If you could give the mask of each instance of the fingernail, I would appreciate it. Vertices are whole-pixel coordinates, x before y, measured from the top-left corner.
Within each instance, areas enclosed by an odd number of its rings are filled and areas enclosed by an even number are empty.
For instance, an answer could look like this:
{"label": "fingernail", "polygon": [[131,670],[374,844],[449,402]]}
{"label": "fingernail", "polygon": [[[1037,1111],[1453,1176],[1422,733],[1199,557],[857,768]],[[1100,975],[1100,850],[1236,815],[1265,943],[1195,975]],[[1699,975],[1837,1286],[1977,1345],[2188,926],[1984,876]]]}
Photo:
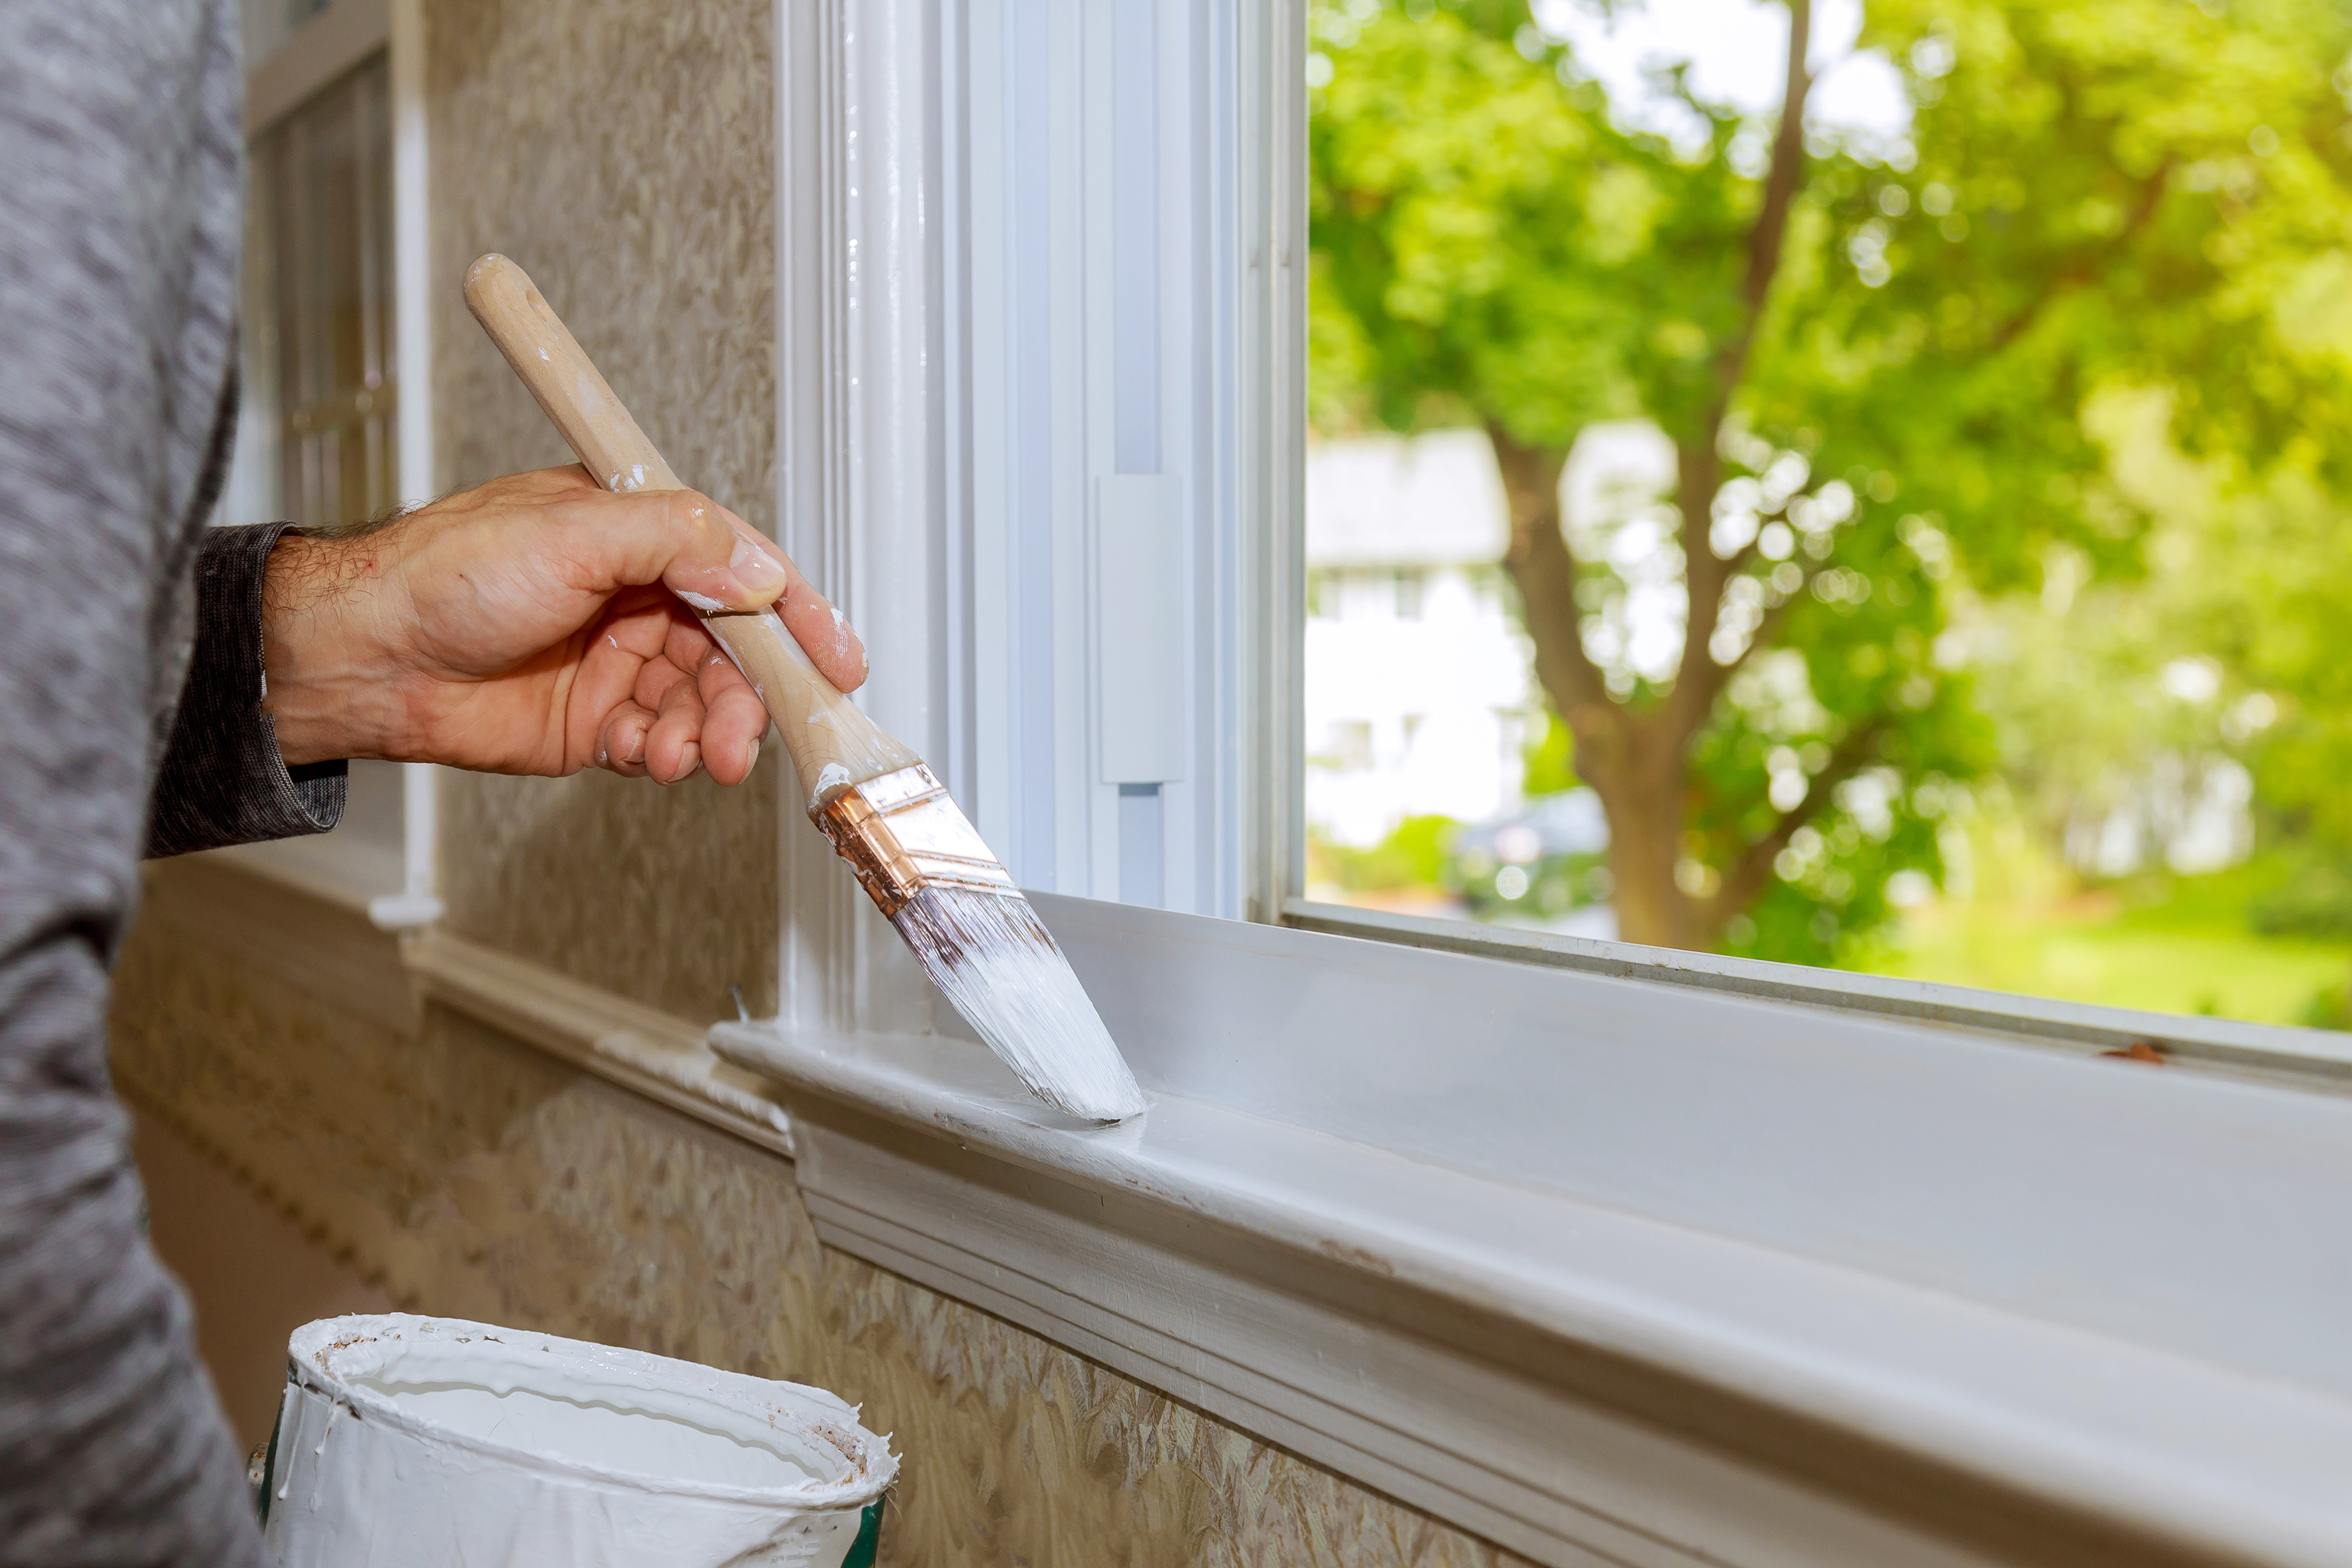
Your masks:
{"label": "fingernail", "polygon": [[750,540],[739,537],[729,564],[739,582],[752,592],[772,594],[782,590],[785,581],[785,570],[774,559]]}
{"label": "fingernail", "polygon": [[751,743],[745,772],[747,777],[756,766],[761,747],[761,740],[755,737]]}
{"label": "fingernail", "polygon": [[674,784],[682,782],[692,775],[699,766],[698,746],[689,742],[681,752],[679,768],[668,782]]}
{"label": "fingernail", "polygon": [[643,726],[631,726],[628,738],[625,743],[621,760],[625,765],[633,765],[641,761],[644,756],[648,731]]}

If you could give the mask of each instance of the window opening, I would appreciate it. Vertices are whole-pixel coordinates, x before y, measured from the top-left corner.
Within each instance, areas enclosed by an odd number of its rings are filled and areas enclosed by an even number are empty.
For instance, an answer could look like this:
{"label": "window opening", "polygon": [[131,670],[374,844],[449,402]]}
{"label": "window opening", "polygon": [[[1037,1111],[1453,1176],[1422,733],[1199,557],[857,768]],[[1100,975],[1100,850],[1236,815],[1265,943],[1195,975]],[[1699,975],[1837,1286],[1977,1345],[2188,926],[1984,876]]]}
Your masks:
{"label": "window opening", "polygon": [[[2340,230],[2352,204],[2352,16],[2251,5],[2101,14],[2004,0],[1958,7],[1832,0],[1316,0],[1308,8],[1309,272],[1304,682],[1308,898],[2152,1009],[2345,1027],[2352,958],[2352,689],[2339,680],[2352,588],[2352,474],[2335,457],[2352,379]],[[2135,30],[2181,33],[2179,55],[2107,47]],[[2225,118],[2183,120],[2189,101],[2236,106]]]}
{"label": "window opening", "polygon": [[255,188],[266,192],[278,399],[280,480],[285,513],[302,526],[360,523],[394,503],[397,479],[393,362],[391,159],[388,68],[381,55],[291,112],[258,141],[252,155]]}

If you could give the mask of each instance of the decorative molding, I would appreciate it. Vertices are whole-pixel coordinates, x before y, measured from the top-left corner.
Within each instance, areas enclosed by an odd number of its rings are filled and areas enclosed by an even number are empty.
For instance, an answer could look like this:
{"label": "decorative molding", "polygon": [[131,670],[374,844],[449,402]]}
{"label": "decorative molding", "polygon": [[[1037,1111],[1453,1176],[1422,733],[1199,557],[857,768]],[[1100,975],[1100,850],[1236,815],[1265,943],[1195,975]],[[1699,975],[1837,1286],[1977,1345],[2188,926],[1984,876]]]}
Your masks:
{"label": "decorative molding", "polygon": [[143,868],[144,895],[140,920],[160,922],[225,952],[277,983],[396,1028],[413,1028],[417,1018],[415,997],[402,967],[397,938],[377,928],[368,918],[368,900],[307,860],[252,852],[269,846],[246,846],[149,862]]}
{"label": "decorative molding", "polygon": [[2352,1365],[2339,1328],[2352,1256],[2327,1245],[2352,1183],[2352,1108],[2340,1099],[2111,1063],[1770,1000],[1033,894],[1154,1101],[1140,1124],[1082,1130],[1043,1112],[983,1050],[939,1036],[830,1038],[753,1024],[714,1029],[719,1054],[778,1078],[796,1120],[802,1188],[826,1242],[986,1309],[1339,1471],[1545,1563],[1880,1568],[1887,1564],[2335,1564],[2352,1560]]}
{"label": "decorative molding", "polygon": [[419,1002],[436,1003],[573,1065],[789,1158],[793,1155],[792,1125],[761,1076],[716,1057],[703,1027],[439,928],[400,937],[373,925],[366,899],[289,872],[277,862],[216,851],[150,865],[144,917],[173,924],[192,938],[220,947],[275,980],[340,1008],[404,1029],[417,1028]]}
{"label": "decorative molding", "polygon": [[791,1158],[794,1152],[792,1124],[759,1076],[717,1057],[708,1044],[706,1029],[468,939],[436,930],[409,937],[401,956],[420,996],[585,1070]]}

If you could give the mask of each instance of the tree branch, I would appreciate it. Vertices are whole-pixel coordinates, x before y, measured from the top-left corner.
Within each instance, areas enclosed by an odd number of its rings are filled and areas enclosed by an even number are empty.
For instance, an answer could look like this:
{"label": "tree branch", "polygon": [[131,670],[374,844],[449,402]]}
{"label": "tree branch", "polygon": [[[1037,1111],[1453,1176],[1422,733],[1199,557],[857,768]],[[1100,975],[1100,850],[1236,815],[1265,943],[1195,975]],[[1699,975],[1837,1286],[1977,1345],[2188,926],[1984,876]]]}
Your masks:
{"label": "tree branch", "polygon": [[1616,737],[1623,721],[1620,706],[1609,696],[1602,674],[1582,647],[1580,610],[1574,599],[1578,566],[1563,533],[1558,495],[1566,452],[1522,444],[1497,420],[1490,419],[1486,425],[1501,471],[1510,511],[1510,536],[1504,562],[1518,589],[1527,628],[1536,646],[1536,673],[1580,744]]}
{"label": "tree branch", "polygon": [[2052,274],[2035,298],[1996,329],[1988,345],[1988,352],[2000,352],[2029,329],[2055,300],[2076,288],[2097,280],[2105,268],[2152,220],[2166,188],[2174,161],[2168,155],[2148,177],[2140,183],[2137,197],[2122,228],[2107,245]]}
{"label": "tree branch", "polygon": [[1741,323],[1717,360],[1717,394],[1695,436],[1678,443],[1678,506],[1682,516],[1687,601],[1684,650],[1664,717],[1669,743],[1679,750],[1705,723],[1723,682],[1707,650],[1720,612],[1720,592],[1745,560],[1719,561],[1708,542],[1714,497],[1721,479],[1717,441],[1731,402],[1743,378],[1781,261],[1790,213],[1803,178],[1803,111],[1811,81],[1807,68],[1811,0],[1789,0],[1791,18],[1783,103],[1759,210],[1749,233]]}
{"label": "tree branch", "polygon": [[1888,726],[1887,716],[1882,712],[1853,728],[1833,752],[1829,765],[1811,781],[1806,796],[1797,806],[1785,812],[1767,833],[1748,846],[1724,875],[1721,886],[1704,910],[1710,939],[1734,915],[1743,912],[1762,894],[1777,855],[1789,845],[1797,831],[1811,821],[1827,805],[1835,788],[1871,761],[1873,745]]}
{"label": "tree branch", "polygon": [[[1799,588],[1768,609],[1741,653],[1727,664],[1715,661],[1709,646],[1720,621],[1722,592],[1759,556],[1762,526],[1787,518],[1787,504],[1759,518],[1759,534],[1727,560],[1718,560],[1706,551],[1711,570],[1703,576],[1685,566],[1691,605],[1670,715],[1676,728],[1676,745],[1685,745],[1707,721],[1714,705],[1731,678],[1759,648],[1769,644],[1770,635],[1820,571],[1808,570]],[[1702,616],[1698,612],[1702,581],[1706,584],[1708,611]]]}
{"label": "tree branch", "polygon": [[1749,234],[1747,268],[1743,282],[1744,319],[1717,361],[1718,398],[1705,436],[1712,443],[1730,399],[1741,382],[1782,256],[1789,216],[1803,176],[1803,112],[1811,82],[1807,68],[1810,37],[1811,0],[1789,0],[1791,17],[1784,99],[1759,212]]}
{"label": "tree branch", "polygon": [[1711,542],[1713,497],[1720,486],[1720,462],[1711,430],[1704,435],[1705,446],[1690,442],[1677,443],[1678,498],[1684,554],[1686,601],[1684,645],[1664,715],[1669,743],[1680,751],[1706,720],[1716,695],[1705,677],[1713,662],[1707,650],[1720,617],[1722,594],[1736,566],[1715,556]]}

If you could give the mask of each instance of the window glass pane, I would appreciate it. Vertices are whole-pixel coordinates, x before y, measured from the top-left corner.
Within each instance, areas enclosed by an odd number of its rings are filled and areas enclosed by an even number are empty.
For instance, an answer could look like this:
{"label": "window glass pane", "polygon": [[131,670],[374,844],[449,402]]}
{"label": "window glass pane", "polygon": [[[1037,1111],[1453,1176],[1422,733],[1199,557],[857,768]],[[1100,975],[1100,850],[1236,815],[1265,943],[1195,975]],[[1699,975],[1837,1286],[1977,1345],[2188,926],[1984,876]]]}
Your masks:
{"label": "window glass pane", "polygon": [[254,181],[268,201],[282,504],[290,517],[307,526],[362,521],[394,503],[396,471],[392,368],[390,158],[387,68],[380,56],[286,117],[254,150]]}
{"label": "window glass pane", "polygon": [[[2345,1026],[2352,959],[2352,11],[2293,0],[2052,5],[2042,0],[1315,0],[1307,65],[1311,223],[1305,799],[1309,897],[2161,1009]],[[1792,28],[1811,68],[1788,72]]]}

